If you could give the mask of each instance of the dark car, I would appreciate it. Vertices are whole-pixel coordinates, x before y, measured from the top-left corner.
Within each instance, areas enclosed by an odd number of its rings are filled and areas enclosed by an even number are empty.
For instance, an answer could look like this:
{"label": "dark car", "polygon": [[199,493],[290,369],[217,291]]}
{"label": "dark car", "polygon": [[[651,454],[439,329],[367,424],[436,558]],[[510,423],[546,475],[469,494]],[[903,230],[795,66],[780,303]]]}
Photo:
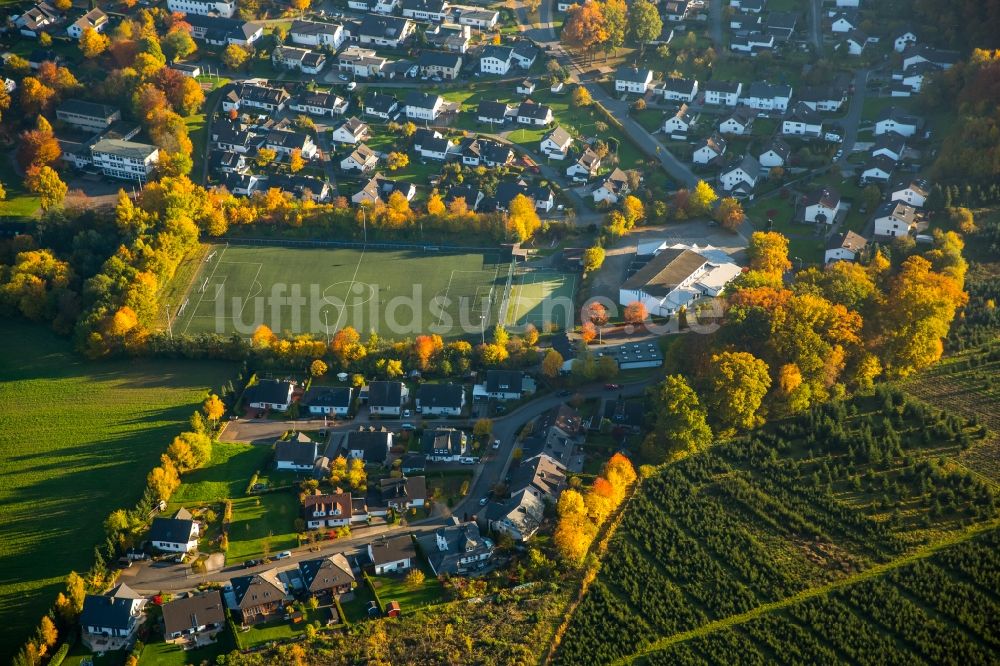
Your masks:
{"label": "dark car", "polygon": [[260,564],[261,564],[261,560],[257,559],[252,559],[243,562],[243,568],[251,568]]}
{"label": "dark car", "polygon": [[618,390],[622,388],[621,384],[609,383],[604,386],[605,390]]}
{"label": "dark car", "polygon": [[572,395],[572,391],[568,390],[561,390],[563,391],[559,391],[557,395],[560,397],[566,397]]}

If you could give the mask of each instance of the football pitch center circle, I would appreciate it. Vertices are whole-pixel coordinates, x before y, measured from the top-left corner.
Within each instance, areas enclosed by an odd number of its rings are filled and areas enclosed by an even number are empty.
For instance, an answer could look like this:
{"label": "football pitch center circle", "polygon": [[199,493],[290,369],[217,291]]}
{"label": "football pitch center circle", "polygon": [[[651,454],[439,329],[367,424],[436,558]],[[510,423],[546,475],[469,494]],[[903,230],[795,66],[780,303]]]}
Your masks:
{"label": "football pitch center circle", "polygon": [[[341,308],[345,306],[354,307],[366,304],[374,300],[377,294],[377,290],[375,286],[370,283],[354,280],[346,280],[333,283],[325,288],[322,294],[322,302],[328,305]],[[347,303],[346,299],[342,302],[335,302],[330,299],[338,297],[327,293],[333,290],[339,290],[344,285],[348,285],[346,290],[348,299],[354,291],[354,285],[359,285],[368,290],[367,298],[361,300],[360,298],[363,292],[353,294],[358,298]]]}

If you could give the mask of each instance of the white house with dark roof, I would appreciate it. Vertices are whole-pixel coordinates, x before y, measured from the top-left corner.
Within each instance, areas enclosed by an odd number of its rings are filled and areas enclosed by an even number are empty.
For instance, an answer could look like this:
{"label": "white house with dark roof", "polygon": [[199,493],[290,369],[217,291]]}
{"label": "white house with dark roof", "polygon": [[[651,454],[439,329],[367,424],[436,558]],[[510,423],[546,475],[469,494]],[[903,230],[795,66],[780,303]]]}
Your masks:
{"label": "white house with dark roof", "polygon": [[399,107],[399,101],[392,95],[375,89],[367,93],[364,99],[364,114],[377,117],[387,121],[396,113]]}
{"label": "white house with dark roof", "polygon": [[407,118],[413,120],[420,120],[431,121],[436,120],[443,110],[444,102],[443,98],[438,95],[416,91],[412,91],[407,94],[404,104],[404,111]]}
{"label": "white house with dark roof", "polygon": [[915,31],[911,28],[907,27],[896,33],[893,38],[893,46],[895,51],[902,54],[908,47],[917,45],[918,37]]}
{"label": "white house with dark roof", "polygon": [[225,608],[220,591],[214,589],[201,592],[191,592],[183,596],[178,596],[161,606],[164,625],[165,642],[183,645],[188,644],[197,644],[202,645],[213,640],[214,636],[224,628],[226,623]]}
{"label": "white house with dark roof", "polygon": [[562,160],[566,158],[573,143],[573,139],[571,135],[559,126],[557,126],[543,137],[540,143],[540,150],[542,154],[551,159]]}
{"label": "white house with dark roof", "polygon": [[841,203],[841,199],[839,191],[832,187],[827,186],[817,188],[809,192],[803,199],[804,213],[804,222],[811,223],[818,223],[833,224]]}
{"label": "white house with dark roof", "polygon": [[353,396],[353,388],[345,386],[314,386],[304,393],[300,400],[300,405],[306,408],[309,414],[320,415],[345,416],[349,414]]}
{"label": "white house with dark roof", "polygon": [[425,416],[460,416],[466,404],[466,394],[465,387],[460,384],[448,383],[444,384],[424,383],[417,390],[415,401],[416,412]]}
{"label": "white house with dark roof", "polygon": [[875,213],[874,220],[874,236],[893,237],[908,235],[916,228],[917,209],[899,201],[890,201],[882,204]]}
{"label": "white house with dark roof", "polygon": [[85,596],[79,620],[82,641],[88,649],[99,652],[120,650],[130,644],[141,624],[146,599],[122,582],[104,595],[89,594]]}
{"label": "white house with dark roof", "polygon": [[331,140],[337,143],[354,145],[360,143],[370,135],[370,129],[368,125],[356,117],[352,116],[339,125],[331,134]]}
{"label": "white house with dark roof", "polygon": [[871,158],[867,161],[863,168],[860,178],[863,183],[887,183],[891,178],[897,163],[890,158],[883,155]]}
{"label": "white house with dark roof", "polygon": [[225,18],[231,18],[236,11],[236,0],[168,0],[167,5],[168,10],[172,13],[194,14],[204,16],[219,16]]}
{"label": "white house with dark roof", "polygon": [[156,517],[152,522],[147,538],[151,547],[159,551],[184,553],[193,551],[197,549],[200,532],[199,524],[193,520],[174,517],[170,518]]}
{"label": "white house with dark roof", "polygon": [[689,109],[687,103],[682,103],[674,114],[666,116],[664,123],[662,127],[664,133],[672,138],[683,140],[694,122],[694,115]]}
{"label": "white house with dark roof", "polygon": [[762,111],[786,111],[792,97],[792,87],[786,84],[775,84],[764,81],[757,81],[750,84],[745,95],[741,99],[743,103],[751,108]]}
{"label": "white house with dark roof", "polygon": [[512,105],[502,102],[496,101],[484,100],[478,104],[476,114],[478,122],[493,125],[502,125],[515,114],[516,110]]}
{"label": "white house with dark roof", "polygon": [[341,169],[345,171],[356,171],[362,173],[368,173],[374,171],[379,162],[379,154],[363,143],[357,146],[351,153],[341,160],[340,165]]}
{"label": "white house with dark roof", "polygon": [[868,36],[860,30],[854,29],[847,33],[840,46],[850,55],[858,56],[862,55],[868,42]]}
{"label": "white house with dark roof", "polygon": [[480,73],[485,74],[506,75],[510,70],[513,60],[513,48],[508,46],[494,45],[490,44],[483,47],[480,57]]}
{"label": "white house with dark roof", "polygon": [[289,108],[294,111],[320,117],[331,117],[342,115],[346,112],[349,104],[345,99],[331,92],[312,91],[300,94],[289,104]]}
{"label": "white house with dark roof", "polygon": [[369,558],[377,575],[410,569],[417,556],[415,543],[409,534],[397,536],[379,536],[368,544],[367,549]]}
{"label": "white house with dark roof", "polygon": [[881,155],[889,158],[897,162],[901,160],[906,149],[906,141],[904,137],[894,133],[887,133],[876,137],[871,153],[872,157],[876,157]]}
{"label": "white house with dark roof", "polygon": [[379,56],[375,50],[367,49],[355,44],[350,44],[337,55],[337,66],[339,71],[356,76],[371,78],[383,77],[385,68],[390,63],[386,58]]}
{"label": "white house with dark roof", "polygon": [[303,499],[303,516],[307,529],[313,529],[336,528],[350,525],[353,514],[351,492],[335,492],[330,494],[306,495]]}
{"label": "white house with dark roof", "polygon": [[719,181],[724,191],[731,193],[735,196],[745,196],[750,195],[757,184],[760,177],[760,166],[755,157],[749,154],[736,161],[731,163],[720,172]]}
{"label": "white house with dark roof", "polygon": [[409,389],[404,383],[397,381],[375,381],[368,384],[367,398],[369,410],[372,414],[392,416],[400,416],[402,405],[409,401]]}
{"label": "white house with dark roof", "polygon": [[495,28],[500,18],[499,12],[488,8],[466,6],[462,5],[452,5],[452,19],[457,21],[461,25],[487,30]]}
{"label": "white house with dark roof", "polygon": [[544,520],[545,502],[530,493],[525,488],[511,494],[510,500],[492,503],[488,506],[484,516],[484,521],[493,532],[506,534],[515,541],[524,542],[531,538],[538,530]]}
{"label": "white house with dark roof", "polygon": [[256,409],[273,409],[281,411],[286,411],[291,403],[294,386],[293,382],[271,379],[261,379],[255,384],[247,388],[242,401],[250,407]]}
{"label": "white house with dark roof", "polygon": [[723,134],[742,135],[746,135],[751,134],[755,115],[745,107],[740,107],[735,109],[724,117],[720,122],[718,126],[718,131]]}
{"label": "white house with dark roof", "polygon": [[906,113],[897,107],[891,106],[884,109],[877,117],[875,122],[874,135],[877,136],[888,133],[894,133],[904,137],[910,137],[915,135],[918,130],[922,125],[921,119],[915,116]]}
{"label": "white house with dark roof", "polygon": [[67,28],[67,32],[68,36],[74,39],[79,40],[85,30],[89,28],[94,30],[99,33],[104,33],[109,25],[109,19],[107,14],[99,8],[94,8],[89,11],[78,19]]}
{"label": "white house with dark roof", "polygon": [[669,77],[664,81],[661,89],[664,99],[668,101],[678,101],[688,103],[693,102],[698,93],[699,87],[699,82],[695,79],[688,79],[676,77]]}
{"label": "white house with dark roof", "polygon": [[317,443],[304,433],[298,432],[290,439],[276,441],[274,445],[274,459],[278,470],[305,472],[311,472],[319,455],[319,448]]}
{"label": "white house with dark roof", "polygon": [[593,190],[592,197],[595,203],[608,202],[612,204],[616,204],[623,198],[629,194],[631,190],[628,181],[627,173],[616,167],[613,171],[606,175],[597,187]]}
{"label": "white house with dark roof", "polygon": [[894,189],[891,193],[890,200],[901,202],[916,208],[922,208],[926,202],[930,189],[928,182],[922,179],[915,179],[901,185]]}
{"label": "white house with dark roof", "polygon": [[788,160],[791,154],[791,146],[779,137],[773,137],[764,143],[756,155],[761,167],[765,168],[784,167]]}
{"label": "white house with dark roof", "polygon": [[740,99],[743,89],[742,82],[731,82],[711,80],[705,83],[704,88],[705,95],[704,100],[707,105],[736,106]]}
{"label": "white house with dark roof", "polygon": [[385,428],[377,428],[371,426],[367,428],[363,427],[348,433],[345,447],[349,458],[362,460],[366,464],[384,465],[393,444],[393,433]]}
{"label": "white house with dark roof", "polygon": [[601,166],[602,161],[599,155],[588,146],[579,156],[576,162],[566,169],[566,175],[571,178],[574,182],[586,182],[590,179],[596,176]]}
{"label": "white house with dark roof", "polygon": [[288,34],[292,42],[299,45],[316,47],[325,46],[338,50],[348,38],[343,25],[300,19],[295,19],[292,24]]}
{"label": "white house with dark roof", "polygon": [[692,157],[692,161],[696,164],[708,164],[719,158],[726,153],[727,145],[725,138],[718,134],[712,134],[699,142],[693,152]]}
{"label": "white house with dark roof", "polygon": [[465,432],[454,428],[439,428],[425,429],[422,434],[421,444],[427,460],[439,462],[457,462],[463,457],[467,456],[470,451],[468,436]]}
{"label": "white house with dark roof", "polygon": [[415,24],[411,19],[375,14],[367,14],[362,20],[357,29],[357,35],[352,31],[351,38],[356,37],[360,44],[367,45],[397,48],[412,35],[415,29]]}
{"label": "white house with dark roof", "polygon": [[418,543],[435,576],[450,575],[460,575],[472,573],[483,568],[492,556],[494,545],[491,540],[482,536],[477,524],[473,522],[460,523],[458,518],[453,515],[451,524],[437,530],[433,533],[418,537]]}
{"label": "white house with dark roof", "polygon": [[861,27],[856,12],[845,11],[838,13],[831,18],[831,31],[836,34],[846,34]]}
{"label": "white house with dark roof", "polygon": [[289,70],[297,70],[307,74],[318,74],[325,65],[326,57],[324,53],[301,47],[285,45],[278,45],[272,50],[271,57],[272,63],[275,68],[283,68]]}
{"label": "white house with dark roof", "polygon": [[958,51],[950,51],[938,49],[925,45],[915,45],[904,49],[903,56],[903,67],[904,71],[920,63],[927,62],[934,64],[943,69],[949,69],[957,63],[961,56]]}
{"label": "white house with dark roof", "polygon": [[752,57],[763,51],[769,51],[775,47],[775,36],[772,32],[756,31],[750,31],[745,33],[736,33],[732,35],[730,42],[730,50],[737,52],[749,53]]}
{"label": "white house with dark roof", "polygon": [[520,124],[535,126],[545,126],[553,121],[553,112],[549,106],[542,104],[538,104],[530,100],[528,100],[520,104],[516,112],[516,121]]}
{"label": "white house with dark roof", "polygon": [[636,94],[644,94],[651,87],[653,79],[653,72],[649,69],[640,69],[636,67],[623,66],[617,70],[615,80],[615,90],[619,92],[624,92]]}
{"label": "white house with dark roof", "polygon": [[437,76],[447,80],[452,80],[458,77],[462,67],[463,59],[462,54],[443,51],[432,51],[424,50],[418,57],[416,63],[421,75],[431,77]]}
{"label": "white house with dark roof", "polygon": [[848,230],[846,233],[838,233],[831,236],[826,248],[824,256],[825,263],[829,263],[835,261],[855,261],[863,251],[867,244],[866,239],[853,231]]}
{"label": "white house with dark roof", "polygon": [[289,155],[298,150],[303,158],[310,159],[315,156],[318,148],[309,135],[303,132],[279,129],[273,129],[266,134],[265,146],[280,155]]}
{"label": "white house with dark roof", "polygon": [[806,86],[796,91],[795,97],[797,101],[803,103],[812,110],[826,112],[835,112],[840,110],[847,100],[847,93],[845,89],[834,85],[826,86]]}
{"label": "white house with dark roof", "polygon": [[503,370],[487,370],[484,388],[485,396],[502,401],[517,400],[525,394],[525,378],[523,373],[519,371]]}
{"label": "white house with dark roof", "polygon": [[819,137],[823,132],[823,121],[821,116],[804,102],[800,101],[795,104],[789,117],[782,121],[781,133],[786,136],[794,136]]}
{"label": "white house with dark roof", "polygon": [[449,7],[449,3],[445,0],[401,0],[402,16],[421,21],[439,22],[443,21]]}

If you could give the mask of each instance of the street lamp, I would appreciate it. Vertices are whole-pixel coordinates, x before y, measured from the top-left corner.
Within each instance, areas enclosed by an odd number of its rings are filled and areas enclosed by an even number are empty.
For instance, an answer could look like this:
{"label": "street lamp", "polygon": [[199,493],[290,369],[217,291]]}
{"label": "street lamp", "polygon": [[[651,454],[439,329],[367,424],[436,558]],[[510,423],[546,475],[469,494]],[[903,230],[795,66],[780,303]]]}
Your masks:
{"label": "street lamp", "polygon": [[484,346],[485,344],[485,328],[486,314],[481,314],[480,319],[481,317],[481,341]]}

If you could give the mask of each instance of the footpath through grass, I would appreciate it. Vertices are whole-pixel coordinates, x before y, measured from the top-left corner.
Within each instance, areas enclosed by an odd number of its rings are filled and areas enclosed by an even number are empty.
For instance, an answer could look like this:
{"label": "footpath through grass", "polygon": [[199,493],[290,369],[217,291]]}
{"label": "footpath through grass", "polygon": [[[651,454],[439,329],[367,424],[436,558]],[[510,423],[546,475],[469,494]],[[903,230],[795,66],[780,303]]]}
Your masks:
{"label": "footpath through grass", "polygon": [[85,571],[92,562],[94,547],[104,540],[102,521],[114,509],[131,505],[141,495],[146,475],[198,405],[206,392],[228,379],[232,366],[215,362],[126,360],[90,363],[73,354],[69,343],[41,327],[8,321],[0,326],[0,572],[0,662],[6,663],[61,590],[64,577],[71,570]]}

